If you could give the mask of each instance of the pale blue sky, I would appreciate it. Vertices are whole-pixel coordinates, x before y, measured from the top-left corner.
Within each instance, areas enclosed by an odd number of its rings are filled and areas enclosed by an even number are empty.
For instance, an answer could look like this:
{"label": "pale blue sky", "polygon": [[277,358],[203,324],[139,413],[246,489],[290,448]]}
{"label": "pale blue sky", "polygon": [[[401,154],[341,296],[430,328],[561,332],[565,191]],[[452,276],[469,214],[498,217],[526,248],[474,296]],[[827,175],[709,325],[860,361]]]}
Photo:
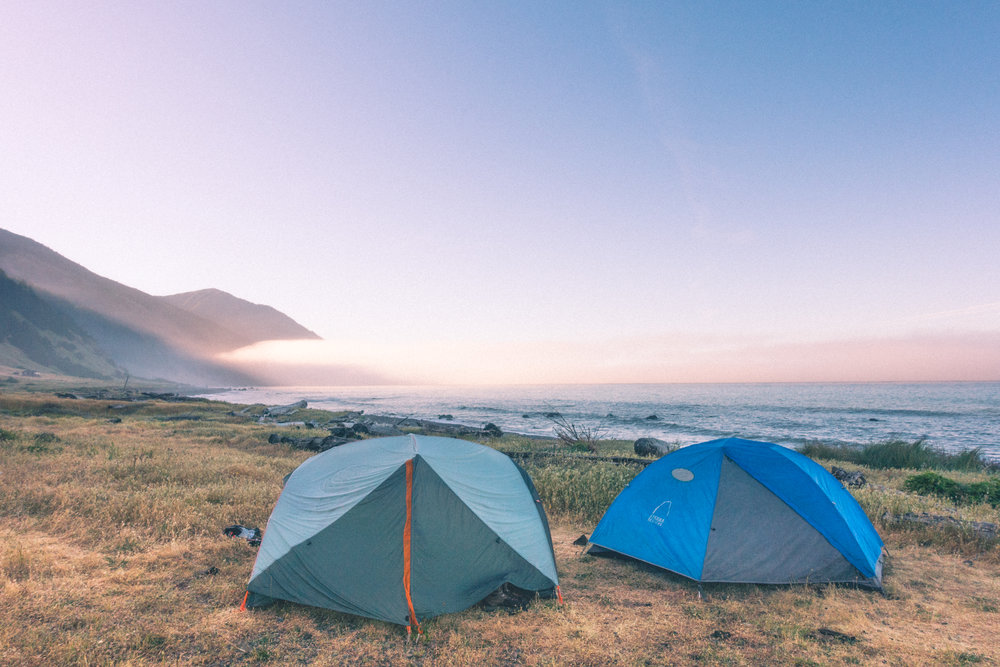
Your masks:
{"label": "pale blue sky", "polygon": [[[451,380],[475,373],[476,365],[513,368],[492,380],[692,380],[707,348],[730,350],[734,371],[704,372],[704,379],[769,379],[737,363],[753,352],[785,350],[790,380],[803,345],[895,345],[902,370],[901,344],[935,339],[957,359],[970,338],[980,342],[968,364],[1000,379],[1000,358],[981,359],[982,336],[1000,337],[1000,6],[995,2],[278,3],[230,2],[30,2],[0,3],[0,226],[35,239],[96,272],[157,295],[216,286],[248,300],[273,305],[333,342],[341,363],[364,347],[366,360],[423,357],[426,369],[460,348],[452,375],[415,374],[426,380]],[[862,377],[872,358],[832,359],[829,379],[840,379],[845,365]],[[575,351],[543,372],[538,370],[554,349]],[[945,379],[948,370],[914,374],[913,379]]]}

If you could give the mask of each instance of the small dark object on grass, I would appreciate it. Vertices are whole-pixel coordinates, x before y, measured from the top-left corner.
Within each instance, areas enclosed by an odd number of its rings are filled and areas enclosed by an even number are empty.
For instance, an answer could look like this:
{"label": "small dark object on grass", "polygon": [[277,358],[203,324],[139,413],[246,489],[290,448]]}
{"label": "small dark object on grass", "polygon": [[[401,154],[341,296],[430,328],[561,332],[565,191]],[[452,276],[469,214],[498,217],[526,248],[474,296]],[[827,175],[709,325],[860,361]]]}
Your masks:
{"label": "small dark object on grass", "polygon": [[710,634],[711,639],[719,639],[723,640],[728,639],[732,636],[732,633],[727,631],[721,630],[716,630]]}
{"label": "small dark object on grass", "polygon": [[849,472],[836,466],[831,466],[831,473],[836,479],[842,482],[844,486],[858,488],[864,487],[868,482],[861,471],[855,471]]}
{"label": "small dark object on grass", "polygon": [[827,628],[819,628],[816,632],[817,638],[826,639],[831,639],[846,643],[852,644],[858,642],[856,637]]}
{"label": "small dark object on grass", "polygon": [[114,417],[106,420],[107,423],[117,424],[122,422],[122,419],[119,417]]}
{"label": "small dark object on grass", "polygon": [[526,609],[535,595],[535,591],[529,591],[519,588],[507,582],[491,593],[479,603],[486,611],[493,611],[499,608],[502,608],[512,612]]}
{"label": "small dark object on grass", "polygon": [[75,399],[79,398],[74,394],[70,393],[65,393],[59,392],[61,393],[56,393],[55,396],[59,398],[71,399]]}
{"label": "small dark object on grass", "polygon": [[223,533],[227,536],[235,538],[245,539],[251,547],[259,547],[261,543],[261,531],[257,528],[249,528],[239,525],[233,525],[224,529]]}
{"label": "small dark object on grass", "polygon": [[219,568],[215,566],[212,566],[202,572],[203,575],[212,576],[217,574],[220,572]]}

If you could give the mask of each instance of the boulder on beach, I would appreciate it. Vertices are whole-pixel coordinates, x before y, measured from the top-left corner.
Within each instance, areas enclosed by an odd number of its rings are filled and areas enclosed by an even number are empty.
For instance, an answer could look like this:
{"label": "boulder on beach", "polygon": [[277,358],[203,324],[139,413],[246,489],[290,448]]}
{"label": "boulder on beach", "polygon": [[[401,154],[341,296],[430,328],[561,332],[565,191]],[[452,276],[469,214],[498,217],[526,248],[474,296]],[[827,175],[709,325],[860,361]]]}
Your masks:
{"label": "boulder on beach", "polygon": [[483,428],[483,434],[488,437],[498,438],[503,436],[501,429],[496,425],[492,423],[486,423]]}
{"label": "boulder on beach", "polygon": [[662,456],[671,452],[674,448],[666,442],[657,438],[647,437],[643,437],[634,441],[634,451],[637,455],[644,456]]}

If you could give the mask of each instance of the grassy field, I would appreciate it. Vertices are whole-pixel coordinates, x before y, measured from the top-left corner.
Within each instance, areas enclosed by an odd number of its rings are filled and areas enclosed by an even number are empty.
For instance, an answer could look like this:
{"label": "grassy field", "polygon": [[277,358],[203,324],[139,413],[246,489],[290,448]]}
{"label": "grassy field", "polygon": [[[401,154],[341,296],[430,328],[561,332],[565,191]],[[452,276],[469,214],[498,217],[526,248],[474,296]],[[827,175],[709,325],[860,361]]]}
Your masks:
{"label": "grassy field", "polygon": [[[0,665],[107,664],[529,665],[838,664],[944,665],[995,664],[1000,660],[1000,548],[964,530],[882,522],[882,515],[925,511],[970,520],[1000,523],[1000,510],[986,503],[954,505],[947,498],[909,493],[903,484],[916,470],[869,468],[841,461],[838,465],[863,470],[871,485],[855,494],[887,542],[886,595],[836,586],[706,585],[701,599],[693,582],[641,564],[584,555],[574,539],[591,531],[606,506],[641,466],[543,459],[527,465],[549,512],[565,604],[541,599],[517,614],[474,608],[426,622],[424,639],[410,642],[401,627],[286,602],[248,613],[237,610],[256,552],[243,541],[223,537],[222,528],[233,523],[263,527],[287,474],[311,454],[267,442],[276,427],[259,424],[222,403],[64,399],[6,388],[0,396]],[[996,473],[968,470],[947,472],[947,476],[965,484],[983,481]],[[508,437],[487,443],[505,449],[531,449],[533,442]],[[628,443],[602,443],[603,453],[628,454]]]}

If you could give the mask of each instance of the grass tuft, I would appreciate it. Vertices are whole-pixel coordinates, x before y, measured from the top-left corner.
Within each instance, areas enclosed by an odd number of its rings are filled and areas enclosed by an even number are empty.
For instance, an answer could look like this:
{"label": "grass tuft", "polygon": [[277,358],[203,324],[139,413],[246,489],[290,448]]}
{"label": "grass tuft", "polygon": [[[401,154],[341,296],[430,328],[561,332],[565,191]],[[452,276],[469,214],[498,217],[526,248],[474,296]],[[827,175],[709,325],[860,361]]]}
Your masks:
{"label": "grass tuft", "polygon": [[524,467],[533,480],[547,512],[558,517],[595,524],[610,504],[624,488],[643,468],[639,465],[619,465],[603,462],[594,462],[581,458],[567,458],[562,461],[541,463],[529,462]]}
{"label": "grass tuft", "polygon": [[996,469],[997,465],[984,457],[981,448],[974,448],[956,453],[945,452],[934,448],[921,438],[911,442],[900,440],[891,440],[875,443],[860,447],[845,445],[831,445],[820,443],[809,443],[799,448],[799,452],[814,459],[843,461],[878,469],[913,469],[920,470],[929,469],[970,471]]}

